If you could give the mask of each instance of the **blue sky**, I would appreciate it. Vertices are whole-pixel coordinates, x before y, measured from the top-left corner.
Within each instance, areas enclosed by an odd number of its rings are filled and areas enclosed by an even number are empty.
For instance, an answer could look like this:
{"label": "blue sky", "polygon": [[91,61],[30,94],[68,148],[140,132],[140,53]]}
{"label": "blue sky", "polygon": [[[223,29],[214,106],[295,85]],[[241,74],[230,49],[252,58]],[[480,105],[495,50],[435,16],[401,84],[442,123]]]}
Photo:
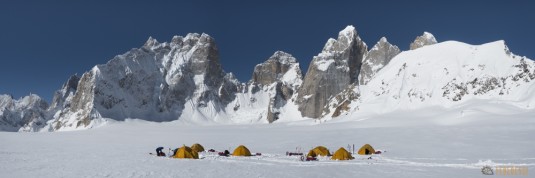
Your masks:
{"label": "blue sky", "polygon": [[27,1],[7,0],[0,2],[0,94],[11,94],[16,98],[33,93],[37,94],[50,101],[54,93],[71,75],[76,73],[80,75],[97,64],[105,63],[116,55],[141,46],[151,36],[161,42],[168,41],[175,35],[185,36],[188,32],[207,33],[216,39],[223,67],[228,72],[233,72],[242,81],[249,81],[254,66],[262,62],[278,50],[286,51],[297,58],[305,73],[312,57],[320,52],[328,38],[335,38],[338,32],[348,25],[354,25],[362,38],[371,48],[382,36],[386,36],[390,42],[406,50],[415,37],[425,31],[433,33],[438,41],[454,40],[474,44],[479,44],[504,39],[513,53],[535,59],[535,49],[533,43],[535,39],[535,14],[533,10],[535,3],[527,0],[505,1],[465,1],[461,0],[443,1],[339,1],[335,0],[311,2],[305,1],[201,1],[166,1],[162,0],[148,1],[108,1],[104,0],[84,1],[75,0]]}

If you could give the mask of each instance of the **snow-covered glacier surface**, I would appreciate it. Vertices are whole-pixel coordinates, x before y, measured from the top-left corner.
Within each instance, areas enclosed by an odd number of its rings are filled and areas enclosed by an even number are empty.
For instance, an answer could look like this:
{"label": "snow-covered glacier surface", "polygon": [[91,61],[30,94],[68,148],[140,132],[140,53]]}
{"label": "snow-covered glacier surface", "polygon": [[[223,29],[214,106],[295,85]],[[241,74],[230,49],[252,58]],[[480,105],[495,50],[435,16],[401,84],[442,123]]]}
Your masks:
{"label": "snow-covered glacier surface", "polygon": [[[525,167],[530,171],[535,169],[535,158],[533,136],[535,132],[535,122],[532,118],[535,113],[531,111],[484,102],[474,102],[471,107],[461,107],[448,109],[433,107],[416,112],[400,111],[380,115],[368,113],[359,115],[359,119],[345,118],[320,123],[312,120],[256,125],[222,125],[202,126],[185,123],[179,121],[159,123],[133,119],[128,119],[123,122],[111,122],[104,126],[87,130],[72,132],[51,132],[29,133],[0,132],[0,170],[2,177],[349,177],[357,175],[361,177],[473,177],[484,176],[481,172],[482,166],[510,166]],[[339,148],[355,144],[356,149],[367,142],[376,149],[385,152],[379,155],[367,156],[354,155],[356,159],[348,161],[335,161],[325,158],[312,162],[301,162],[297,156],[285,156],[286,151],[295,151],[298,147],[305,153],[314,146],[325,145],[332,153]],[[262,156],[244,157],[220,157],[210,153],[201,153],[201,160],[187,160],[157,157],[149,155],[157,146],[163,146],[167,154],[169,149],[200,142],[206,149],[227,150],[233,151],[240,143],[246,146],[254,153],[262,153]]]}

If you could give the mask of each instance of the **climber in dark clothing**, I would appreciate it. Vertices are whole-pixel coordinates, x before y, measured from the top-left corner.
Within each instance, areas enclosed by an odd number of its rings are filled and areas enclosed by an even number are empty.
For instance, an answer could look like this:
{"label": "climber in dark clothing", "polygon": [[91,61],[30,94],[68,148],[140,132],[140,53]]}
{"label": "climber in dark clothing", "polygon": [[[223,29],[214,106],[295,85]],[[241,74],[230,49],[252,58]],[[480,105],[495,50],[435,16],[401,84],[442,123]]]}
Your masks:
{"label": "climber in dark clothing", "polygon": [[163,149],[163,147],[158,147],[156,150],[157,156],[166,156],[164,152],[162,151]]}

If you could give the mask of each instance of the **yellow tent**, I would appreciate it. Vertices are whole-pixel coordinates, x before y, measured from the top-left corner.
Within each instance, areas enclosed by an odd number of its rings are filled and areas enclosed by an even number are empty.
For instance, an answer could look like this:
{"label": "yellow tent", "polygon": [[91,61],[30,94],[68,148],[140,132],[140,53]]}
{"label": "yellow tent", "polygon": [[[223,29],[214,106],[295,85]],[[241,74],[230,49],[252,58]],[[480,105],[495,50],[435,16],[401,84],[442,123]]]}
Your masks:
{"label": "yellow tent", "polygon": [[180,149],[176,151],[176,153],[173,157],[173,158],[177,158],[194,159],[199,159],[198,155],[199,154],[191,149],[191,148],[184,145],[184,146],[180,148]]}
{"label": "yellow tent", "polygon": [[191,148],[193,151],[197,152],[201,152],[205,151],[204,147],[198,143],[196,143],[192,145]]}
{"label": "yellow tent", "polygon": [[359,150],[358,153],[360,155],[367,155],[374,154],[375,152],[374,148],[370,145],[368,144],[363,145]]}
{"label": "yellow tent", "polygon": [[336,151],[331,158],[333,160],[349,160],[354,159],[348,151],[342,147]]}
{"label": "yellow tent", "polygon": [[315,157],[318,155],[312,150],[311,149],[307,155],[307,157]]}
{"label": "yellow tent", "polygon": [[[326,147],[322,146],[319,146],[315,148],[308,152],[307,157],[315,157],[319,155],[322,156],[331,156],[331,155],[329,151]],[[311,154],[312,151],[315,154]]]}
{"label": "yellow tent", "polygon": [[252,156],[249,150],[249,149],[242,145],[241,145],[237,147],[234,151],[232,155],[235,156]]}

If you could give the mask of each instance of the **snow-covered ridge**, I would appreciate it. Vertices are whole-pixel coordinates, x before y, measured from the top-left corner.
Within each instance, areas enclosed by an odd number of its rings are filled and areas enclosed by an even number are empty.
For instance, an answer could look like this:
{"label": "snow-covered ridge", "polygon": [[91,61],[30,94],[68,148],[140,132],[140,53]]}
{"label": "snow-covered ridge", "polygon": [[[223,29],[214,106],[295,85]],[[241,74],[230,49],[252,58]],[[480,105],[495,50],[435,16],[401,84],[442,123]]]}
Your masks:
{"label": "snow-covered ridge", "polygon": [[9,95],[0,95],[0,130],[11,131],[20,131],[31,132],[36,131],[40,128],[46,124],[46,117],[45,113],[48,105],[45,101],[38,96],[34,94],[30,94],[30,95],[23,97],[18,100]]}
{"label": "snow-covered ridge", "polygon": [[531,91],[534,86],[535,72],[535,64],[532,60],[512,54],[509,50],[504,41],[501,40],[481,45],[472,45],[455,41],[447,41],[423,48],[402,52],[391,60],[389,64],[379,71],[366,87],[366,92],[362,92],[363,103],[373,100],[380,100],[392,110],[399,107],[406,108],[417,108],[432,105],[437,105],[448,107],[459,104],[471,99],[486,99],[515,105],[525,108],[533,108],[533,96]]}

